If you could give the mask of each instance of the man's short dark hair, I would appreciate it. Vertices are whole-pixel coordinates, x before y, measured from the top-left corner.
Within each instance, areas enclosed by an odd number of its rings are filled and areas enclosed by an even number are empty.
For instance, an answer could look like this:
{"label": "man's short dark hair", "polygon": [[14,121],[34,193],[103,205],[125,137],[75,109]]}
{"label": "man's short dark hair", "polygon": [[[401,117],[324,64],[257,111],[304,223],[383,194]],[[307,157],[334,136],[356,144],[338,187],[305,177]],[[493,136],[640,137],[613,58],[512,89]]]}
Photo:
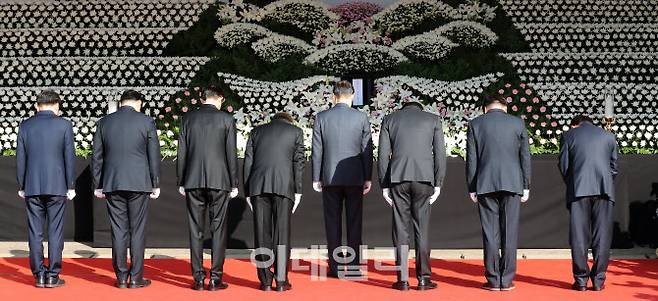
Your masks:
{"label": "man's short dark hair", "polygon": [[122,103],[126,101],[143,101],[143,99],[144,99],[142,94],[134,90],[127,90],[123,92],[121,96],[120,101]]}
{"label": "man's short dark hair", "polygon": [[485,96],[483,102],[483,107],[487,107],[495,103],[497,103],[505,106],[509,105],[510,102],[508,101],[506,96],[502,95],[495,95],[493,96]]}
{"label": "man's short dark hair", "polygon": [[52,90],[43,90],[37,97],[37,104],[53,104],[62,102],[60,97],[57,93]]}
{"label": "man's short dark hair", "polygon": [[582,123],[587,122],[592,123],[593,121],[590,117],[583,115],[577,115],[571,120],[570,125],[571,126],[580,126]]}
{"label": "man's short dark hair", "polygon": [[286,112],[278,112],[273,116],[273,120],[281,119],[289,122],[290,123],[294,123],[294,119],[292,115]]}
{"label": "man's short dark hair", "polygon": [[334,87],[333,92],[336,97],[339,97],[350,96],[354,94],[354,89],[350,81],[343,80],[337,83],[336,83]]}
{"label": "man's short dark hair", "polygon": [[219,88],[215,86],[210,86],[204,89],[204,97],[205,99],[214,98],[222,98],[225,96],[224,95],[223,91]]}

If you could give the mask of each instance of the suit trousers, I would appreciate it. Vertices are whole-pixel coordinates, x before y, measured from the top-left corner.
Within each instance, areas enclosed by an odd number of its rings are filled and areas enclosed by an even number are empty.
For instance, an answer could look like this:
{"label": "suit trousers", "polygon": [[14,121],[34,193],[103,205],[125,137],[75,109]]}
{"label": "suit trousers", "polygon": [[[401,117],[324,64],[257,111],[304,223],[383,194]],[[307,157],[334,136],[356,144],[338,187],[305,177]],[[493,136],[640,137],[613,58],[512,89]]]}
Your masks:
{"label": "suit trousers", "polygon": [[256,260],[261,264],[265,265],[266,262],[273,260],[274,272],[271,271],[272,265],[265,267],[258,267],[257,271],[258,277],[262,285],[271,286],[274,278],[277,283],[288,282],[288,276],[290,252],[291,216],[294,203],[291,199],[281,196],[273,194],[261,194],[263,195],[251,196],[251,202],[253,207],[253,211],[255,235],[255,249],[262,248],[268,249],[269,256],[257,255]]}
{"label": "suit trousers", "polygon": [[[145,239],[146,223],[148,212],[148,198],[149,194],[145,192],[138,192],[118,191],[116,192],[106,193],[108,211],[110,219],[112,235],[112,262],[117,279],[122,280],[127,280],[129,275],[132,281],[139,281],[143,279],[144,263]],[[127,258],[128,248],[130,248],[130,258],[131,264],[128,268]]]}
{"label": "suit trousers", "polygon": [[[572,267],[574,278],[577,284],[585,286],[591,277],[594,286],[601,286],[605,282],[613,234],[613,221],[614,203],[605,196],[594,196],[578,198],[569,205],[570,215],[570,240],[572,259]],[[588,264],[588,249],[591,244],[594,263],[590,272]]]}
{"label": "suit trousers", "polygon": [[431,207],[429,203],[429,199],[434,192],[434,188],[428,183],[414,182],[404,182],[393,184],[391,188],[391,196],[393,200],[393,241],[395,246],[396,256],[396,266],[401,269],[397,272],[398,280],[404,281],[408,281],[408,252],[410,245],[409,225],[413,223],[413,236],[415,244],[416,264],[416,275],[419,280],[431,277],[429,234]]}
{"label": "suit trousers", "polygon": [[[363,201],[363,186],[325,186],[322,191],[325,227],[329,261],[329,273],[338,273],[340,260],[341,266],[347,266],[350,271],[355,271],[361,262],[360,249],[362,242],[362,223]],[[354,254],[348,254],[349,258],[344,258],[343,254],[338,251],[342,244],[342,217],[343,207],[345,207],[346,215],[347,239],[347,246],[353,250]]]}
{"label": "suit trousers", "polygon": [[[47,277],[56,277],[60,274],[62,267],[62,252],[64,244],[64,216],[66,204],[66,197],[60,196],[32,196],[26,198],[26,205],[28,221],[29,235],[29,255],[32,274],[36,277],[42,276]],[[44,264],[44,252],[43,248],[44,228],[47,225],[48,231],[48,267],[46,268]]]}
{"label": "suit trousers", "polygon": [[508,192],[495,192],[490,194],[478,195],[478,206],[483,235],[484,254],[485,276],[488,282],[492,285],[497,287],[504,286],[509,286],[512,282],[516,272],[516,267],[520,205],[520,196],[516,194]]}
{"label": "suit trousers", "polygon": [[192,274],[195,280],[200,281],[206,278],[206,271],[203,265],[203,252],[204,230],[206,222],[206,217],[209,216],[209,222],[211,237],[211,257],[210,279],[221,279],[223,274],[223,268],[227,244],[227,215],[230,199],[228,191],[209,189],[192,189],[186,191],[189,226],[190,248]]}

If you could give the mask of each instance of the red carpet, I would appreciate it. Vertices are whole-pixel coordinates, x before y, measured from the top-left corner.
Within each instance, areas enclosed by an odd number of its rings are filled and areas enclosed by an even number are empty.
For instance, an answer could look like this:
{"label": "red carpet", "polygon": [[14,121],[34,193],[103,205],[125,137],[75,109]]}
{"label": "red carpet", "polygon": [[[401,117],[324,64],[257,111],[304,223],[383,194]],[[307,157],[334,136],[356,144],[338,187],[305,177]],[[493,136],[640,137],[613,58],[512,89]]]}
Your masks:
{"label": "red carpet", "polygon": [[[577,292],[569,290],[572,281],[569,260],[520,260],[516,281],[517,289],[510,292],[489,292],[479,289],[484,276],[481,261],[455,261],[433,260],[433,279],[439,283],[439,289],[425,292],[412,291],[398,292],[388,288],[396,276],[390,272],[370,272],[368,282],[350,282],[333,279],[322,281],[312,281],[308,271],[289,274],[294,290],[283,293],[259,291],[255,270],[248,261],[228,260],[225,266],[227,273],[225,280],[230,284],[229,290],[214,292],[195,292],[188,288],[191,280],[188,261],[171,259],[146,260],[146,277],[155,281],[150,288],[135,290],[117,290],[112,285],[114,281],[110,259],[65,259],[63,277],[67,282],[66,287],[55,289],[34,289],[27,259],[19,258],[0,259],[0,300],[89,300],[96,301],[113,300],[183,300],[187,301],[200,300],[308,300],[317,301],[366,300],[371,301],[394,300],[438,300],[442,301],[457,300],[461,301],[470,300],[484,301],[497,300],[559,301],[586,300],[591,301],[658,300],[658,260],[621,260],[612,262],[608,274],[607,289],[601,292]],[[307,267],[309,262],[303,262]],[[415,285],[415,280],[410,284]]]}

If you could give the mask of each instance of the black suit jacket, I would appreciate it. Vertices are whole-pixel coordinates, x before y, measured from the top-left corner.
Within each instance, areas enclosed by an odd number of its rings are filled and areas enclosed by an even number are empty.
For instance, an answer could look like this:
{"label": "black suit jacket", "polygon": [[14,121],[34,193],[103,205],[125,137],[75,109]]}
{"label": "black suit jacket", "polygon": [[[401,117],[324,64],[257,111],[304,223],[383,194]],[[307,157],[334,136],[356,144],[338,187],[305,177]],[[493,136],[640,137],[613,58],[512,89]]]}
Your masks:
{"label": "black suit jacket", "polygon": [[495,109],[476,118],[469,123],[467,137],[467,154],[466,169],[468,189],[470,193],[475,191],[478,195],[501,191],[522,194],[524,189],[529,189],[531,178],[531,156],[529,148],[528,132],[523,121],[519,118],[508,114],[501,110]]}
{"label": "black suit jacket", "polygon": [[23,190],[26,196],[48,195],[65,196],[68,189],[74,189],[75,175],[74,163],[75,155],[73,131],[71,122],[56,115],[51,111],[42,111],[21,123],[17,137],[16,168],[17,179],[19,190]]}
{"label": "black suit jacket", "polygon": [[281,119],[275,119],[271,123],[259,126],[252,130],[245,150],[244,173],[245,192],[247,196],[251,196],[269,193],[280,195],[294,200],[294,193],[302,194],[302,180],[304,165],[304,150],[303,133],[301,129]]}
{"label": "black suit jacket", "polygon": [[559,167],[567,187],[567,203],[573,202],[580,197],[606,195],[614,202],[614,186],[613,179],[618,173],[618,146],[614,135],[586,121],[580,127],[572,129],[563,134],[561,142]]}
{"label": "black suit jacket", "polygon": [[187,113],[181,124],[179,137],[177,167],[178,185],[190,189],[212,189],[229,191],[238,186],[238,164],[236,144],[236,125],[233,116],[220,110],[212,105],[202,105],[198,110]]}
{"label": "black suit jacket", "polygon": [[127,106],[122,106],[115,112],[104,117],[98,121],[93,143],[92,169],[94,177],[94,184],[97,189],[101,189],[105,192],[123,191],[142,192],[151,192],[153,188],[159,187],[160,167],[161,160],[159,140],[153,119]]}
{"label": "black suit jacket", "polygon": [[373,153],[371,135],[371,130],[367,114],[340,103],[329,109],[317,114],[314,125],[312,148],[312,157],[313,181],[322,181],[324,186],[362,186],[365,181],[370,181],[372,176]]}
{"label": "black suit jacket", "polygon": [[379,140],[379,171],[381,187],[388,188],[392,184],[408,181],[429,183],[436,187],[442,186],[446,168],[446,159],[444,137],[441,120],[437,115],[423,111],[419,105],[409,104],[402,109],[385,117],[382,123]]}

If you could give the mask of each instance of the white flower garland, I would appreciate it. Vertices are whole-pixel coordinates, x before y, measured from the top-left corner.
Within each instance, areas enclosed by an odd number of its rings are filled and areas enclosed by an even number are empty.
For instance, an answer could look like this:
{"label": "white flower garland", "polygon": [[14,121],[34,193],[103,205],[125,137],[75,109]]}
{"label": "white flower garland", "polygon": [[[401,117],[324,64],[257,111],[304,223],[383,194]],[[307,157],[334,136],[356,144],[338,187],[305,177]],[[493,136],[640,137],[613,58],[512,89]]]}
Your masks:
{"label": "white flower garland", "polygon": [[308,55],[315,48],[304,41],[300,39],[283,35],[275,34],[252,43],[251,47],[258,56],[264,60],[271,63],[275,63],[291,55],[298,54]]}
{"label": "white flower garland", "polygon": [[434,32],[429,32],[427,33],[410,36],[403,38],[395,42],[392,46],[395,49],[414,57],[433,61],[437,61],[447,56],[453,49],[459,45],[440,35]]}
{"label": "white flower garland", "polygon": [[436,34],[446,37],[452,41],[461,45],[474,48],[487,48],[493,46],[498,41],[498,36],[489,28],[479,23],[471,21],[453,21],[434,30]]}
{"label": "white flower garland", "polygon": [[318,1],[308,0],[279,0],[266,5],[262,10],[262,20],[269,20],[279,23],[288,24],[293,26],[304,32],[312,34],[327,27],[339,18],[336,14],[330,11],[328,6]]}
{"label": "white flower garland", "polygon": [[366,44],[343,44],[326,47],[326,48],[317,50],[304,59],[304,64],[317,66],[326,70],[342,74],[352,71],[374,72],[386,69],[408,60],[402,53],[392,48],[380,45]]}
{"label": "white flower garland", "polygon": [[270,30],[260,25],[249,23],[231,23],[221,27],[216,31],[214,36],[219,45],[223,47],[230,48],[249,43],[259,38],[266,37],[273,34]]}

